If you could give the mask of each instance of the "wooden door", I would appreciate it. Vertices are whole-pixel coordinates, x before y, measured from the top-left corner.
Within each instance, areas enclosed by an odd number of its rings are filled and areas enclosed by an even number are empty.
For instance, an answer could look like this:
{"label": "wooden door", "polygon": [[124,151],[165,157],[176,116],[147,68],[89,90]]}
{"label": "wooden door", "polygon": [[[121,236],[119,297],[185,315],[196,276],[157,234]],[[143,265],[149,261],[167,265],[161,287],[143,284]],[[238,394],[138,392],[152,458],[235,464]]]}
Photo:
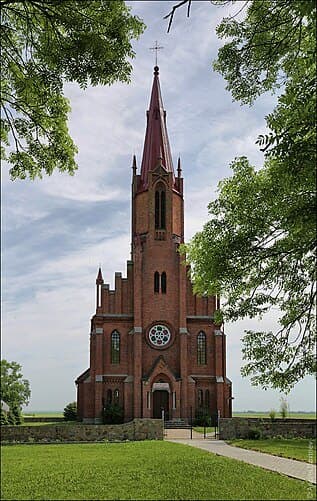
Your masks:
{"label": "wooden door", "polygon": [[166,421],[169,417],[169,393],[165,390],[156,390],[153,394],[153,418],[157,418],[158,419],[162,417],[162,409],[164,409],[164,417]]}

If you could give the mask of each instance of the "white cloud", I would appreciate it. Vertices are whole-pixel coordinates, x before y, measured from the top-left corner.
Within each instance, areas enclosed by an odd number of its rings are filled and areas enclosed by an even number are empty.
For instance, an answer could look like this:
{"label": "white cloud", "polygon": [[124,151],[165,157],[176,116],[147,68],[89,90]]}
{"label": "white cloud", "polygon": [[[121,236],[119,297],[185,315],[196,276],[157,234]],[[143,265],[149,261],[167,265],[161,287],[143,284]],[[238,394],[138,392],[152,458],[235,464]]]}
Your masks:
{"label": "white cloud", "polygon": [[[252,109],[233,102],[221,76],[212,72],[211,63],[220,44],[215,34],[215,27],[223,16],[232,11],[232,5],[220,9],[207,2],[193,2],[190,18],[186,18],[186,9],[179,9],[175,16],[171,32],[167,34],[167,21],[162,19],[175,3],[169,2],[129,2],[133,12],[145,20],[147,29],[139,41],[134,42],[136,57],[132,62],[134,69],[130,86],[118,83],[109,87],[88,88],[85,92],[72,83],[65,86],[66,95],[70,98],[72,109],[69,125],[72,136],[79,148],[78,161],[79,169],[73,178],[58,172],[40,181],[9,181],[7,171],[3,176],[3,259],[5,264],[3,286],[3,357],[17,361],[23,365],[25,377],[31,380],[32,396],[30,409],[62,409],[67,402],[75,399],[74,379],[87,367],[89,322],[95,307],[95,279],[98,265],[102,264],[105,281],[113,283],[114,271],[122,271],[125,275],[126,261],[129,257],[131,158],[135,153],[140,167],[145,127],[145,112],[148,106],[153,75],[154,55],[149,49],[157,39],[164,48],[159,54],[160,78],[174,163],[180,153],[185,181],[185,222],[187,239],[200,229],[208,217],[207,204],[213,197],[219,180],[230,175],[229,163],[235,156],[245,154],[256,164],[261,165],[262,157],[254,143],[258,134],[264,130],[264,117],[273,106],[276,98],[267,95],[258,100]],[[244,325],[238,323],[228,327],[228,374],[232,379],[238,408],[248,408],[248,399],[258,409],[264,405],[263,391],[251,388],[249,383],[238,375],[241,362],[240,339]],[[310,381],[299,386],[293,408],[313,409],[312,387]]]}

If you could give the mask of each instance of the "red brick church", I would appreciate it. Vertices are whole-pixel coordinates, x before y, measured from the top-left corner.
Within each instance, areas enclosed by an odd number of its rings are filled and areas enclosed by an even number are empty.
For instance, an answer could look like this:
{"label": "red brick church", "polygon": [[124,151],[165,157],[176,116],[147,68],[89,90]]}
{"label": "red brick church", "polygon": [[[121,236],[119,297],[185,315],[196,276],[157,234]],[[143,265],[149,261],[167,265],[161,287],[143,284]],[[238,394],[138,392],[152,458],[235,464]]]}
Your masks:
{"label": "red brick church", "polygon": [[91,321],[90,348],[90,367],[76,379],[78,391],[78,415],[84,422],[101,423],[103,407],[109,402],[119,403],[124,410],[124,420],[128,421],[136,417],[160,418],[164,409],[165,418],[170,420],[182,418],[186,420],[200,410],[205,409],[211,413],[219,412],[222,417],[231,417],[231,382],[226,376],[226,337],[213,320],[213,313],[219,305],[219,297],[194,295],[188,272],[178,251],[179,244],[184,243],[184,213],[183,182],[180,159],[175,176],[166,125],[166,113],[163,106],[159,80],[159,68],[155,66],[140,175],[137,171],[136,159],[133,157],[132,199],[132,245],[131,260],[127,261],[127,277],[123,278],[120,272],[115,274],[115,289],[111,290],[104,282],[100,268],[96,281],[96,311]]}

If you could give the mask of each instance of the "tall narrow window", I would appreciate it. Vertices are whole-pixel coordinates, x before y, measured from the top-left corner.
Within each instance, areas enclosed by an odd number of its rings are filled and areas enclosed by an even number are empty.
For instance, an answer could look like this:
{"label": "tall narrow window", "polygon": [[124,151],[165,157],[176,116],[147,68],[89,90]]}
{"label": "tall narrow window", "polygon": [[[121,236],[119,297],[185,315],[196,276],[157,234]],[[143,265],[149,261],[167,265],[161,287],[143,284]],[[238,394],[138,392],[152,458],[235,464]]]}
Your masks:
{"label": "tall narrow window", "polygon": [[208,388],[205,392],[205,406],[207,410],[209,410],[210,404],[210,394]]}
{"label": "tall narrow window", "polygon": [[161,183],[157,188],[155,192],[155,229],[165,229],[166,223],[166,198],[165,189],[164,187]]}
{"label": "tall narrow window", "polygon": [[159,293],[159,285],[160,277],[158,272],[155,272],[154,275],[154,291],[155,293]]}
{"label": "tall narrow window", "polygon": [[197,361],[198,365],[205,365],[206,363],[206,335],[204,332],[200,332],[197,338]]}
{"label": "tall narrow window", "polygon": [[161,228],[164,229],[165,229],[166,209],[166,197],[165,192],[163,189],[161,192],[161,202],[160,206],[161,214],[160,213],[161,219]]}
{"label": "tall narrow window", "polygon": [[198,407],[201,408],[203,407],[203,390],[198,390]]}
{"label": "tall narrow window", "polygon": [[107,391],[107,404],[111,404],[112,402],[112,391],[113,390],[109,389]]}
{"label": "tall narrow window", "polygon": [[155,228],[158,229],[160,228],[160,193],[161,192],[157,191],[155,193]]}
{"label": "tall narrow window", "polygon": [[114,331],[111,335],[111,363],[114,364],[119,364],[120,362],[120,334],[116,331]]}
{"label": "tall narrow window", "polygon": [[161,276],[161,292],[165,294],[166,292],[167,283],[166,276],[166,272],[163,272]]}
{"label": "tall narrow window", "polygon": [[114,391],[114,403],[118,404],[119,402],[119,391],[120,390],[116,389]]}

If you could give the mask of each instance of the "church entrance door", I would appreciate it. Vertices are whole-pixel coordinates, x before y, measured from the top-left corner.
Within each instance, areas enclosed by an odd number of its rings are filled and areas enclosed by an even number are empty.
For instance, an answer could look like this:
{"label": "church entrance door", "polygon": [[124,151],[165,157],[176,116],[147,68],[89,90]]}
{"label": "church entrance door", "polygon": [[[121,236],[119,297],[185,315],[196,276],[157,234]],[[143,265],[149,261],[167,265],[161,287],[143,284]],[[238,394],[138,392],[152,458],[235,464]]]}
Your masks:
{"label": "church entrance door", "polygon": [[153,418],[157,418],[158,419],[162,417],[162,409],[164,409],[164,416],[166,421],[169,417],[169,395],[168,391],[164,390],[156,390],[153,394]]}

